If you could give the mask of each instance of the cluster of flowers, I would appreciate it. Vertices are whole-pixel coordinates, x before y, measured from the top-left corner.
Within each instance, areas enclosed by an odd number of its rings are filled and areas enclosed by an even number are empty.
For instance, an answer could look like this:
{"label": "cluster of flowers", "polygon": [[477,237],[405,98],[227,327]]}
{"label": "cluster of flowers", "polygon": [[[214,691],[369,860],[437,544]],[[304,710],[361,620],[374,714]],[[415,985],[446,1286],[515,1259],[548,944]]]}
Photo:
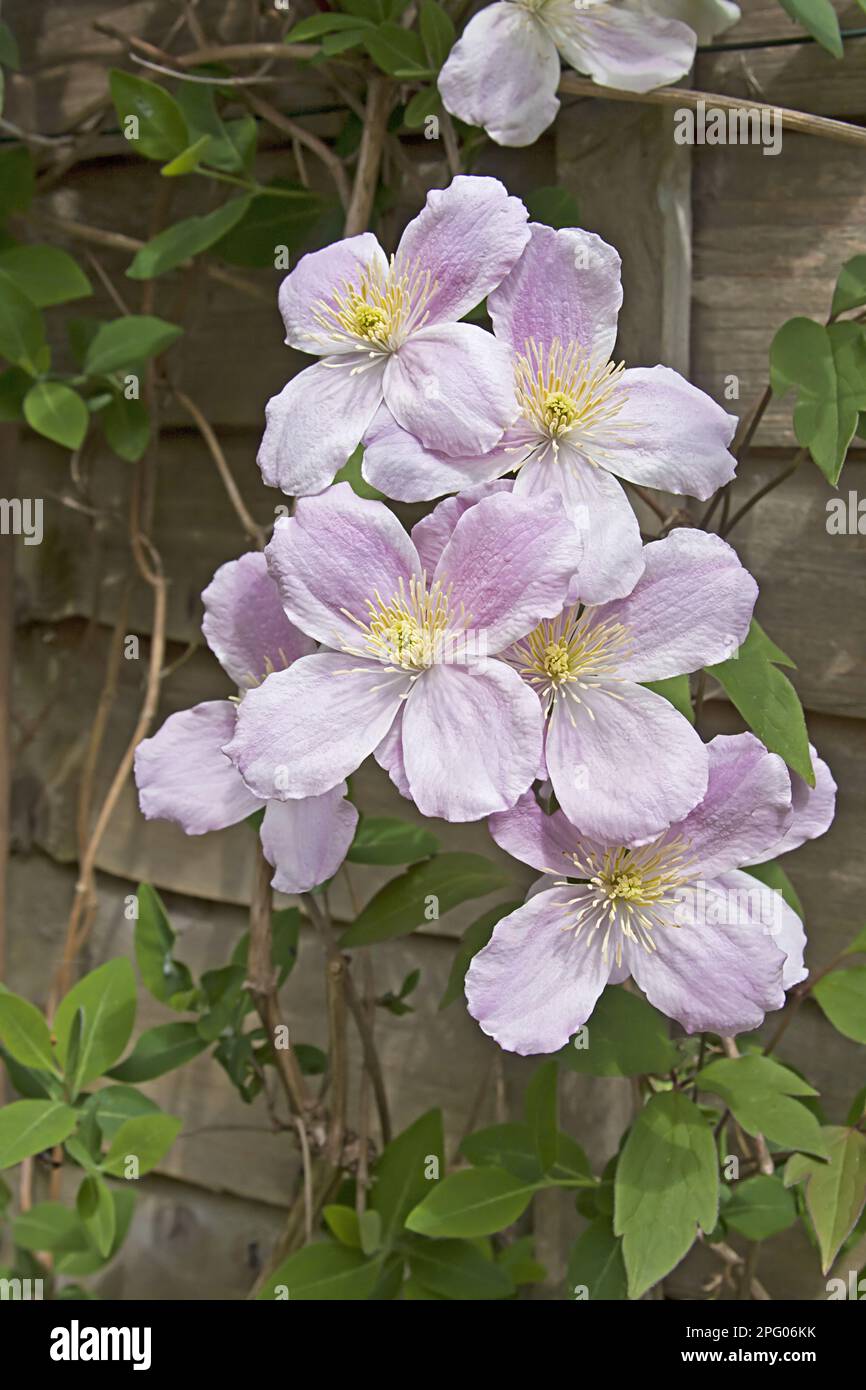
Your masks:
{"label": "cluster of flowers", "polygon": [[[823,832],[832,818],[835,786],[818,758],[813,791],[749,733],[704,744],[690,722],[649,684],[731,658],[748,633],[758,586],[720,537],[685,527],[645,546],[619,478],[705,499],[733,476],[733,417],[666,367],[628,370],[610,361],[622,296],[617,252],[591,233],[529,224],[525,207],[494,179],[460,177],[430,197],[389,261],[371,234],[350,238],[301,259],[280,290],[288,343],[320,357],[270,402],[259,462],[266,480],[297,497],[293,515],[278,520],[268,549],[222,566],[204,593],[204,636],[243,697],[179,712],[137,750],[136,774],[144,815],[175,820],[190,834],[229,826],[262,807],[261,843],[282,892],[304,892],[335,874],[351,842],[358,816],[346,796],[346,779],[371,754],[423,814],[461,823],[485,818],[498,845],[557,881],[500,922],[466,976],[470,1012],[502,1046],[521,1052],[555,1051],[587,1020],[605,983],[633,976],[651,1001],[688,1028],[731,1033],[755,1027],[803,974],[803,925],[779,897],[770,928],[745,890],[758,884],[740,872]],[[366,480],[392,499],[421,501],[451,493],[407,533],[392,510],[332,479],[361,440]],[[459,320],[486,298],[494,332]],[[559,810],[546,815],[531,788],[551,788]]]}

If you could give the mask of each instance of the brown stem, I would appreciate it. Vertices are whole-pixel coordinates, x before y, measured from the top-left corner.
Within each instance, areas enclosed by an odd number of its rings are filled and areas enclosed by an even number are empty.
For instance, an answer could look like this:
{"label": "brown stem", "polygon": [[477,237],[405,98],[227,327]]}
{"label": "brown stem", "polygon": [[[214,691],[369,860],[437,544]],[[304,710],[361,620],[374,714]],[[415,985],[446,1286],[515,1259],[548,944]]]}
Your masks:
{"label": "brown stem", "polygon": [[271,103],[256,93],[246,92],[243,98],[251,108],[272,126],[307,148],[319,158],[332,177],[343,209],[348,210],[351,198],[350,184],[342,161],[327,144],[281,112]]}
{"label": "brown stem", "polygon": [[215,464],[230,502],[246,534],[259,549],[263,549],[266,541],[266,529],[255,522],[244,503],[221,446],[213,428],[196,403],[184,392],[176,387],[171,387],[175,398],[193,419],[208,449]]}
{"label": "brown stem", "polygon": [[392,98],[391,82],[383,75],[375,75],[369,81],[363,131],[351,197],[345,223],[344,236],[348,237],[365,231],[369,224],[378,181]]}
{"label": "brown stem", "polygon": [[844,122],[759,102],[743,100],[724,95],[679,88],[664,87],[643,93],[630,92],[600,86],[589,80],[565,72],[560,81],[560,91],[571,95],[665,106],[696,108],[699,102],[728,111],[756,111],[778,116],[784,129],[866,147],[866,129]]}

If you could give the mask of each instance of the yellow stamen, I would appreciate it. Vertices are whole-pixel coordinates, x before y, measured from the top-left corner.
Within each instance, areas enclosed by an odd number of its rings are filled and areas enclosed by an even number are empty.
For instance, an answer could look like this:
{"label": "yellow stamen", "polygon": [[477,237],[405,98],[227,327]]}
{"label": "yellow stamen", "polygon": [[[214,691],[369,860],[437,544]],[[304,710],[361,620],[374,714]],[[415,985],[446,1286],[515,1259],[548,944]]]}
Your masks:
{"label": "yellow stamen", "polygon": [[625,400],[620,381],[625,364],[604,363],[593,357],[574,341],[565,348],[558,338],[554,338],[548,347],[531,338],[524,344],[524,352],[515,360],[515,381],[516,393],[523,417],[551,442],[555,454],[563,436],[568,435],[585,450],[596,436],[596,453],[603,454],[600,434],[619,413]]}

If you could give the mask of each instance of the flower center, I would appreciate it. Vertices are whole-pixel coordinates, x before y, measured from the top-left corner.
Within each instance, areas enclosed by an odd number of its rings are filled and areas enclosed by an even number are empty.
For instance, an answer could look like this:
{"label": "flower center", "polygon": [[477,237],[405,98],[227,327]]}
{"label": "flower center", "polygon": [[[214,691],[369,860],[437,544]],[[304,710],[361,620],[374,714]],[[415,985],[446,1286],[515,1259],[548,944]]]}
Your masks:
{"label": "flower center", "polygon": [[560,697],[582,704],[579,692],[619,678],[616,673],[629,648],[629,630],[619,622],[594,622],[591,608],[580,611],[580,605],[574,605],[552,620],[543,620],[530,634],[505,652],[504,658],[542,697],[548,713]]}
{"label": "flower center", "polygon": [[402,578],[394,594],[386,600],[376,591],[371,599],[366,600],[367,613],[360,619],[346,609],[340,610],[361,630],[362,642],[358,648],[344,648],[355,655],[378,660],[389,669],[418,673],[448,659],[449,644],[467,627],[468,619],[462,604],[452,609],[450,587],[445,589],[437,579],[428,589],[425,576],[409,578],[408,587]]}
{"label": "flower center", "polygon": [[377,267],[366,267],[355,281],[344,280],[333,288],[329,297],[313,305],[313,318],[321,331],[308,334],[311,345],[346,351],[366,352],[370,357],[395,351],[411,333],[423,326],[428,316],[427,303],[439,284],[417,263],[407,264],[392,257],[384,275]]}
{"label": "flower center", "polygon": [[[637,848],[580,849],[567,856],[571,864],[570,875],[584,881],[586,891],[559,904],[569,910],[562,928],[574,931],[578,937],[585,932],[588,945],[599,936],[604,960],[612,945],[617,965],[622,963],[623,941],[630,940],[650,953],[658,949],[652,935],[657,928],[678,926],[674,914],[679,902],[679,890],[690,880],[688,844],[681,836]],[[558,880],[559,887],[573,887],[567,880]]]}
{"label": "flower center", "polygon": [[548,348],[530,338],[515,362],[516,393],[523,417],[551,443],[556,455],[561,437],[568,434],[569,441],[585,448],[594,440],[596,452],[600,452],[599,432],[621,411],[624,398],[619,386],[624,364],[604,363],[592,359],[579,343],[572,342],[565,348],[556,337]]}

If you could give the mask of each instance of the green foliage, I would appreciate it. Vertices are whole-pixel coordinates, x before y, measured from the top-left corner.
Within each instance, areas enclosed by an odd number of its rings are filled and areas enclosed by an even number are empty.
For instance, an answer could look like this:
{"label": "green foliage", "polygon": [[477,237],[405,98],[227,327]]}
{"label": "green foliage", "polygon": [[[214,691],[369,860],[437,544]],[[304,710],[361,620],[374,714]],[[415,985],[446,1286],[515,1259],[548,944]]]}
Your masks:
{"label": "green foliage", "polygon": [[[763,1241],[791,1227],[797,1220],[796,1204],[779,1177],[760,1174],[738,1183],[723,1206],[722,1214],[725,1227],[733,1230],[751,1240]],[[722,1193],[729,1191],[723,1187]]]}
{"label": "green foliage", "polygon": [[827,1273],[842,1245],[859,1219],[866,1202],[866,1138],[855,1129],[827,1125],[821,1133],[828,1161],[824,1164],[805,1154],[794,1154],[787,1162],[784,1179],[786,1186],[804,1183],[806,1204],[820,1245],[823,1273]]}
{"label": "green foliage", "polygon": [[379,1262],[366,1259],[362,1252],[329,1241],[309,1245],[289,1256],[279,1267],[257,1295],[260,1300],[285,1298],[293,1301],[324,1301],[365,1299],[372,1293],[379,1275]]}
{"label": "green foliage", "polygon": [[629,1076],[651,1073],[665,1074],[677,1061],[677,1051],[668,1036],[667,1019],[646,1001],[618,986],[606,988],[600,998],[588,1023],[558,1055],[565,1066],[580,1073],[601,1076]]}
{"label": "green foliage", "polygon": [[106,1258],[110,1252],[114,1241],[116,1230],[115,1207],[111,1193],[103,1180],[96,1176],[88,1176],[83,1181],[77,1194],[76,1207],[79,1218],[87,1231],[100,1254]]}
{"label": "green foliage", "polygon": [[158,1164],[171,1146],[181,1127],[181,1121],[175,1117],[161,1113],[138,1115],[123,1122],[114,1135],[102,1165],[104,1172],[117,1176],[125,1176],[128,1159],[135,1158],[137,1165],[136,1176],[142,1176]]}
{"label": "green foliage", "polygon": [[138,914],[135,931],[135,948],[137,964],[144,984],[155,998],[172,1008],[182,1011],[188,1008],[195,991],[192,978],[187,967],[173,958],[176,937],[160,897],[149,884],[140,884],[137,892]]}
{"label": "green foliage", "polygon": [[771,752],[778,753],[793,771],[799,774],[811,786],[815,785],[804,714],[798,697],[790,681],[777,667],[781,664],[791,664],[786,656],[782,662],[776,649],[753,619],[747,638],[733,658],[706,669],[718,680],[741,716]]}
{"label": "green foliage", "polygon": [[92,287],[87,277],[70,255],[59,248],[41,244],[11,245],[0,251],[0,277],[11,281],[39,308],[50,307],[82,298],[92,293]]}
{"label": "green foliage", "polygon": [[73,1131],[77,1122],[76,1112],[72,1107],[56,1100],[19,1100],[0,1108],[0,1170],[18,1163],[23,1159],[62,1143]]}
{"label": "green foliage", "polygon": [[121,128],[135,151],[147,158],[162,161],[172,159],[186,149],[189,143],[189,134],[181,108],[171,95],[160,86],[146,79],[118,70],[112,70],[109,75],[110,91]]}
{"label": "green foliage", "polygon": [[464,1301],[501,1299],[511,1296],[515,1290],[515,1283],[506,1266],[494,1262],[483,1254],[476,1244],[466,1240],[452,1239],[426,1240],[410,1238],[406,1244],[411,1277],[427,1291],[441,1298]]}
{"label": "green foliage", "polygon": [[[110,961],[83,977],[60,1002],[54,1022],[58,1058],[65,1070],[70,1086],[77,1091],[105,1072],[116,1062],[129,1041],[136,1013],[136,991],[134,975],[129,961],[123,957]],[[80,1018],[80,1031],[76,1046],[71,1046],[76,1032]]]}
{"label": "green foliage", "polygon": [[797,317],[784,324],[774,337],[770,351],[771,386],[775,395],[781,396],[794,386],[798,391],[793,417],[794,429],[799,443],[808,449],[813,459],[832,485],[837,483],[848,449],[857,427],[859,412],[866,409],[866,335],[860,325],[845,321],[824,326],[804,317]]}
{"label": "green foliage", "polygon": [[56,443],[73,450],[78,449],[84,441],[89,423],[89,415],[86,404],[76,391],[62,382],[44,380],[35,383],[25,397],[23,403],[23,413],[28,423],[35,431]]}
{"label": "green foliage", "polygon": [[159,355],[181,336],[183,329],[156,317],[129,315],[100,326],[89,343],[84,362],[85,370],[92,375],[102,375],[138,365],[151,357]]}
{"label": "green foliage", "polygon": [[428,1174],[441,1172],[444,1165],[444,1138],[441,1111],[431,1110],[423,1115],[391,1142],[380,1157],[374,1168],[374,1184],[370,1205],[380,1216],[382,1244],[387,1245],[400,1233],[408,1215],[430,1189],[431,1178]]}
{"label": "green foliage", "polygon": [[534,1194],[542,1184],[525,1182],[502,1168],[490,1166],[461,1170],[443,1178],[421,1203],[412,1210],[406,1221],[407,1229],[421,1235],[436,1237],[477,1237],[495,1233],[510,1225],[522,1215]]}
{"label": "green foliage", "polygon": [[839,274],[832,301],[831,312],[832,318],[866,304],[866,255],[857,255],[848,260],[843,266]]}
{"label": "green foliage", "polygon": [[453,21],[445,9],[435,0],[421,0],[419,12],[419,25],[424,50],[431,69],[438,72],[446,60],[456,39],[456,33]]}
{"label": "green foliage", "polygon": [[332,205],[327,202],[318,194],[285,180],[273,180],[265,187],[273,192],[279,190],[280,196],[263,193],[252,198],[244,216],[211,249],[227,262],[242,267],[275,268],[275,247],[285,246],[291,252],[302,249]]}
{"label": "green foliage", "polygon": [[528,1086],[525,1099],[525,1107],[527,1123],[536,1156],[543,1172],[550,1170],[556,1162],[558,1150],[557,1098],[558,1070],[556,1060],[550,1059],[537,1069]]}
{"label": "green foliage", "polygon": [[35,175],[33,162],[27,150],[20,145],[0,152],[0,222],[12,213],[26,211],[32,200],[35,187]]}
{"label": "green foliage", "polygon": [[429,918],[424,913],[435,908],[436,917],[471,899],[487,895],[505,887],[509,881],[503,871],[489,861],[476,854],[455,852],[440,855],[416,865],[384,886],[364,908],[354,923],[340,938],[340,945],[345,948],[367,944],[409,934]]}
{"label": "green foliage", "polygon": [[816,982],[812,992],[832,1025],[846,1037],[866,1045],[866,966],[861,965],[846,969],[833,971]]}
{"label": "green foliage", "polygon": [[134,462],[141,458],[147,447],[150,436],[150,420],[146,409],[139,399],[127,399],[122,393],[116,393],[102,413],[102,422],[106,439],[110,446],[121,458]]}
{"label": "green foliage", "polygon": [[594,1219],[575,1243],[570,1253],[566,1277],[568,1293],[572,1296],[578,1288],[585,1288],[589,1299],[594,1301],[604,1300],[621,1301],[628,1297],[628,1283],[620,1239],[614,1234],[610,1216],[605,1214]]}
{"label": "green foliage", "polygon": [[436,854],[440,845],[432,834],[421,826],[411,824],[394,818],[362,816],[359,820],[355,836],[346,857],[350,862],[384,865],[410,864]]}
{"label": "green foliage", "polygon": [[393,23],[383,23],[372,29],[365,30],[363,37],[365,47],[376,65],[387,74],[403,80],[424,80],[433,76],[434,72],[423,41],[418,33]]}
{"label": "green foliage", "polygon": [[752,1136],[760,1134],[769,1140],[789,1149],[798,1149],[826,1157],[826,1148],[817,1119],[796,1097],[817,1095],[814,1089],[793,1072],[768,1057],[757,1055],[746,1055],[736,1059],[721,1058],[712,1062],[697,1074],[698,1088],[716,1094],[724,1100],[743,1129]]}
{"label": "green foliage", "polygon": [[556,229],[580,226],[580,216],[578,203],[573,194],[559,185],[538,187],[528,194],[524,200],[531,221],[545,224]]}
{"label": "green foliage", "polygon": [[132,1053],[120,1064],[112,1068],[109,1074],[118,1081],[136,1083],[152,1080],[190,1061],[207,1047],[209,1041],[200,1034],[198,1025],[193,1022],[178,1022],[158,1026],[145,1031],[137,1040]]}
{"label": "green foliage", "polygon": [[695,720],[695,713],[691,698],[690,683],[688,675],[682,675],[668,678],[653,682],[644,682],[645,688],[664,697],[694,726]]}
{"label": "green foliage", "polygon": [[616,1170],[614,1232],[621,1237],[630,1298],[637,1299],[678,1264],[694,1242],[699,1227],[707,1234],[716,1226],[719,1200],[719,1182],[715,1148],[711,1131],[699,1109],[681,1092],[664,1092],[652,1097],[639,1115],[626,1140]]}
{"label": "green foliage", "polygon": [[44,325],[41,313],[26,294],[6,276],[0,279],[0,354],[12,364],[20,367],[33,376],[46,369],[51,355],[46,345]]}
{"label": "green foliage", "polygon": [[57,1067],[51,1043],[50,1031],[40,1011],[27,1000],[11,993],[0,993],[0,1040],[9,1053],[25,1067],[55,1071]]}
{"label": "green foliage", "polygon": [[430,116],[441,116],[443,108],[438,88],[434,85],[420,87],[413,95],[406,106],[403,115],[404,125],[409,129],[415,129],[423,126]]}
{"label": "green foliage", "polygon": [[799,24],[835,57],[841,59],[843,55],[843,47],[838,17],[831,0],[778,0],[792,20]]}
{"label": "green foliage", "polygon": [[126,272],[129,278],[142,280],[154,278],[173,269],[213,246],[237,226],[250,207],[251,199],[245,195],[231,200],[207,215],[190,217],[160,232],[138,251]]}

